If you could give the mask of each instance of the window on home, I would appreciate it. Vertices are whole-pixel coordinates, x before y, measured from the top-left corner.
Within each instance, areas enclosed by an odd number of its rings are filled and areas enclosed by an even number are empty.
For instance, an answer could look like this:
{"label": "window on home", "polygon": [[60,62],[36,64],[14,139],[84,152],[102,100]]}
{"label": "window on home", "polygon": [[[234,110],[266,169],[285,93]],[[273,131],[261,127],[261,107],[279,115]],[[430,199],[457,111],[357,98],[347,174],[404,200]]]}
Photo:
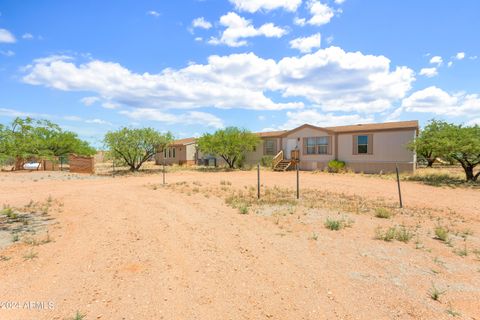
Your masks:
{"label": "window on home", "polygon": [[164,157],[164,159],[167,158],[167,151],[166,147],[163,151]]}
{"label": "window on home", "polygon": [[274,140],[265,140],[265,155],[275,155],[276,153],[276,141]]}
{"label": "window on home", "polygon": [[328,137],[317,137],[316,141],[317,147],[317,153],[320,154],[328,154]]}
{"label": "window on home", "polygon": [[173,150],[173,158],[176,158],[176,148],[171,149]]}
{"label": "window on home", "polygon": [[363,135],[361,136],[357,136],[357,153],[360,154],[367,154],[368,152],[368,146],[369,140],[367,135]]}
{"label": "window on home", "polygon": [[171,148],[169,148],[168,151],[168,158],[171,158]]}
{"label": "window on home", "polygon": [[328,154],[329,150],[329,138],[325,136],[326,137],[317,137],[307,138],[306,141],[306,154]]}
{"label": "window on home", "polygon": [[315,154],[316,152],[316,138],[307,138],[307,148],[306,153],[309,154]]}

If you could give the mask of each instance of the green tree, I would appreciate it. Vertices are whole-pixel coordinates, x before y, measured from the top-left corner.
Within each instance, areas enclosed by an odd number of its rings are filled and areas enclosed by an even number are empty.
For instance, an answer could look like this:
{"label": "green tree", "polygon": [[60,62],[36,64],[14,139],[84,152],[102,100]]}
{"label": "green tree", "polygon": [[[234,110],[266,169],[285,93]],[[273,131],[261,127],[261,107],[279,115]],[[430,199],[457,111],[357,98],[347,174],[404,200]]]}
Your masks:
{"label": "green tree", "polygon": [[131,129],[133,128],[121,128],[120,130],[108,132],[105,136],[104,140],[105,146],[109,149],[109,154],[114,160],[118,160],[129,166],[131,172],[138,171],[144,162],[146,161],[156,154],[157,150],[163,150],[172,140],[172,135],[169,133],[163,134],[151,128]]}
{"label": "green tree", "polygon": [[75,153],[81,155],[91,155],[96,152],[94,148],[90,147],[88,143],[79,139],[75,133],[67,131],[63,131],[58,125],[47,120],[38,120],[28,117],[24,118],[17,118],[13,120],[9,126],[0,126],[0,158],[7,159],[13,159],[21,165],[26,160],[33,158],[45,158],[65,155],[71,153]]}
{"label": "green tree", "polygon": [[408,145],[408,148],[415,151],[419,157],[425,159],[427,162],[427,167],[431,167],[437,158],[441,156],[442,150],[439,140],[443,131],[449,124],[443,121],[440,121],[433,119],[421,130],[417,138]]}
{"label": "green tree", "polygon": [[197,140],[199,150],[204,153],[222,157],[226,162],[230,168],[234,168],[238,160],[242,158],[246,152],[253,151],[258,144],[260,140],[258,136],[248,131],[234,127],[229,127],[225,129],[219,130],[212,134],[205,134]]}
{"label": "green tree", "polygon": [[474,174],[474,169],[480,162],[480,126],[478,125],[467,127],[461,125],[449,124],[441,131],[440,138],[438,141],[440,149],[440,153],[445,156],[451,158],[460,163],[465,172],[467,181],[477,181],[480,175],[480,171]]}

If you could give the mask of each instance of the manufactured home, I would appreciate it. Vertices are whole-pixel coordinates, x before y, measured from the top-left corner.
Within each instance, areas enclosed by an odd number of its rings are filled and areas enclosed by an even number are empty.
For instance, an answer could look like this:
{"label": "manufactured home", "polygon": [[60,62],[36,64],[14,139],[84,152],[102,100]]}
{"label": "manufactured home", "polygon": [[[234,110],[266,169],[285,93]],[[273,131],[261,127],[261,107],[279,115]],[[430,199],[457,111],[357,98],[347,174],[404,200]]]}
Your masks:
{"label": "manufactured home", "polygon": [[[256,133],[260,138],[260,143],[253,152],[248,152],[245,156],[245,163],[250,164],[256,164],[265,156],[272,156],[274,169],[285,170],[292,168],[298,163],[300,170],[323,170],[327,168],[329,160],[337,160],[344,161],[349,169],[355,172],[374,173],[394,171],[397,166],[401,172],[411,172],[415,170],[416,158],[415,153],[407,148],[408,143],[415,139],[419,130],[418,121],[403,121],[399,122],[376,123],[329,127],[321,127],[305,124],[292,130]],[[167,164],[175,163],[180,164],[202,164],[206,161],[196,149],[195,139],[185,139],[174,142],[170,148],[176,150],[174,155],[169,151],[159,152],[164,156],[168,156]],[[214,163],[222,164],[221,158]],[[190,152],[185,151],[187,146],[191,148]]]}

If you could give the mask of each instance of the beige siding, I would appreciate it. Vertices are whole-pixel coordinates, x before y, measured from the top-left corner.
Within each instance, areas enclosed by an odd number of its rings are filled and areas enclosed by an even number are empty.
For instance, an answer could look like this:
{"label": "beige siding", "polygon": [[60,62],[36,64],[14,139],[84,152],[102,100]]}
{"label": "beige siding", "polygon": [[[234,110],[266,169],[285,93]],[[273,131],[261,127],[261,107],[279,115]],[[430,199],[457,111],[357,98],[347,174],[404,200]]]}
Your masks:
{"label": "beige siding", "polygon": [[276,142],[276,147],[275,154],[273,155],[268,155],[273,157],[274,156],[280,151],[281,143],[281,139],[279,138],[262,138],[259,144],[256,148],[256,150],[251,152],[247,152],[245,156],[245,163],[251,165],[256,164],[260,162],[263,156],[265,156],[264,144],[265,140],[275,140]]}
{"label": "beige siding", "polygon": [[[338,135],[338,159],[346,162],[348,167],[357,172],[364,172],[368,173],[377,172],[389,172],[395,170],[395,163],[398,163],[401,171],[410,171],[414,170],[415,156],[414,152],[407,150],[406,145],[416,137],[416,130],[412,129],[410,130],[388,131],[384,131],[341,134]],[[371,148],[371,154],[354,154],[354,137],[358,135],[371,135],[372,145],[368,147]]]}
{"label": "beige siding", "polygon": [[[157,153],[155,157],[156,160],[156,164],[161,164],[165,163],[166,165],[179,164],[183,164],[187,162],[187,155],[186,146],[182,145],[183,146],[172,146],[167,148],[167,156],[164,160],[164,153],[162,152]],[[171,156],[170,158],[168,155],[168,149],[172,150],[170,154]],[[173,157],[173,150],[175,147],[175,157]]]}
{"label": "beige siding", "polygon": [[193,161],[197,160],[195,158],[197,150],[196,149],[196,145],[197,144],[193,143],[185,146],[186,150],[186,160],[189,161]]}
{"label": "beige siding", "polygon": [[[326,131],[307,127],[296,131],[282,138],[282,149],[286,152],[287,148],[287,144],[289,139],[297,139],[297,147],[300,151],[300,170],[322,170],[325,168],[329,161],[335,159],[335,140],[334,136],[330,133]],[[331,145],[329,147],[330,151],[331,150],[330,154],[320,154],[310,155],[304,154],[303,149],[304,138],[315,137],[322,137],[324,136],[329,136]]]}

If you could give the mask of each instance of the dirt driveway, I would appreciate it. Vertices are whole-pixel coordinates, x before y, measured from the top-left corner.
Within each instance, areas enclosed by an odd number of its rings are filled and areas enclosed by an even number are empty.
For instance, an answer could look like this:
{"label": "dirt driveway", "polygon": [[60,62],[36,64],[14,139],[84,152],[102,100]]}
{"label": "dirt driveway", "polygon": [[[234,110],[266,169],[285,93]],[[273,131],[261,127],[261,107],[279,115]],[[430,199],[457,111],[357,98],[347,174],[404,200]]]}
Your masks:
{"label": "dirt driveway", "polygon": [[[463,246],[462,237],[452,235],[452,248],[432,238],[432,227],[439,219],[426,216],[398,216],[387,222],[366,214],[347,214],[356,221],[353,226],[339,231],[327,230],[324,226],[325,217],[338,214],[327,210],[296,209],[291,214],[277,217],[256,214],[240,215],[238,210],[227,206],[222,198],[204,191],[219,188],[244,189],[255,184],[255,172],[205,173],[184,171],[168,174],[169,185],[186,181],[185,192],[151,185],[161,183],[161,175],[108,178],[55,174],[0,174],[0,203],[22,208],[31,201],[44,201],[49,197],[62,205],[49,213],[55,221],[49,228],[50,242],[38,246],[21,242],[0,250],[0,296],[0,319],[71,319],[77,311],[88,319],[448,319],[454,316],[467,319],[480,319],[480,264],[474,252],[480,248],[479,233],[480,191],[430,187],[411,182],[402,184],[406,207],[425,207],[443,212],[452,211],[458,219],[452,226],[459,232],[468,228],[468,255],[461,256],[453,251]],[[302,187],[376,199],[380,197],[393,202],[397,196],[395,181],[357,176],[302,173]],[[417,238],[408,243],[374,240],[374,228],[392,223],[418,225]],[[266,172],[261,176],[264,186],[295,187],[295,174]],[[441,295],[437,302],[430,296],[435,287]]]}

